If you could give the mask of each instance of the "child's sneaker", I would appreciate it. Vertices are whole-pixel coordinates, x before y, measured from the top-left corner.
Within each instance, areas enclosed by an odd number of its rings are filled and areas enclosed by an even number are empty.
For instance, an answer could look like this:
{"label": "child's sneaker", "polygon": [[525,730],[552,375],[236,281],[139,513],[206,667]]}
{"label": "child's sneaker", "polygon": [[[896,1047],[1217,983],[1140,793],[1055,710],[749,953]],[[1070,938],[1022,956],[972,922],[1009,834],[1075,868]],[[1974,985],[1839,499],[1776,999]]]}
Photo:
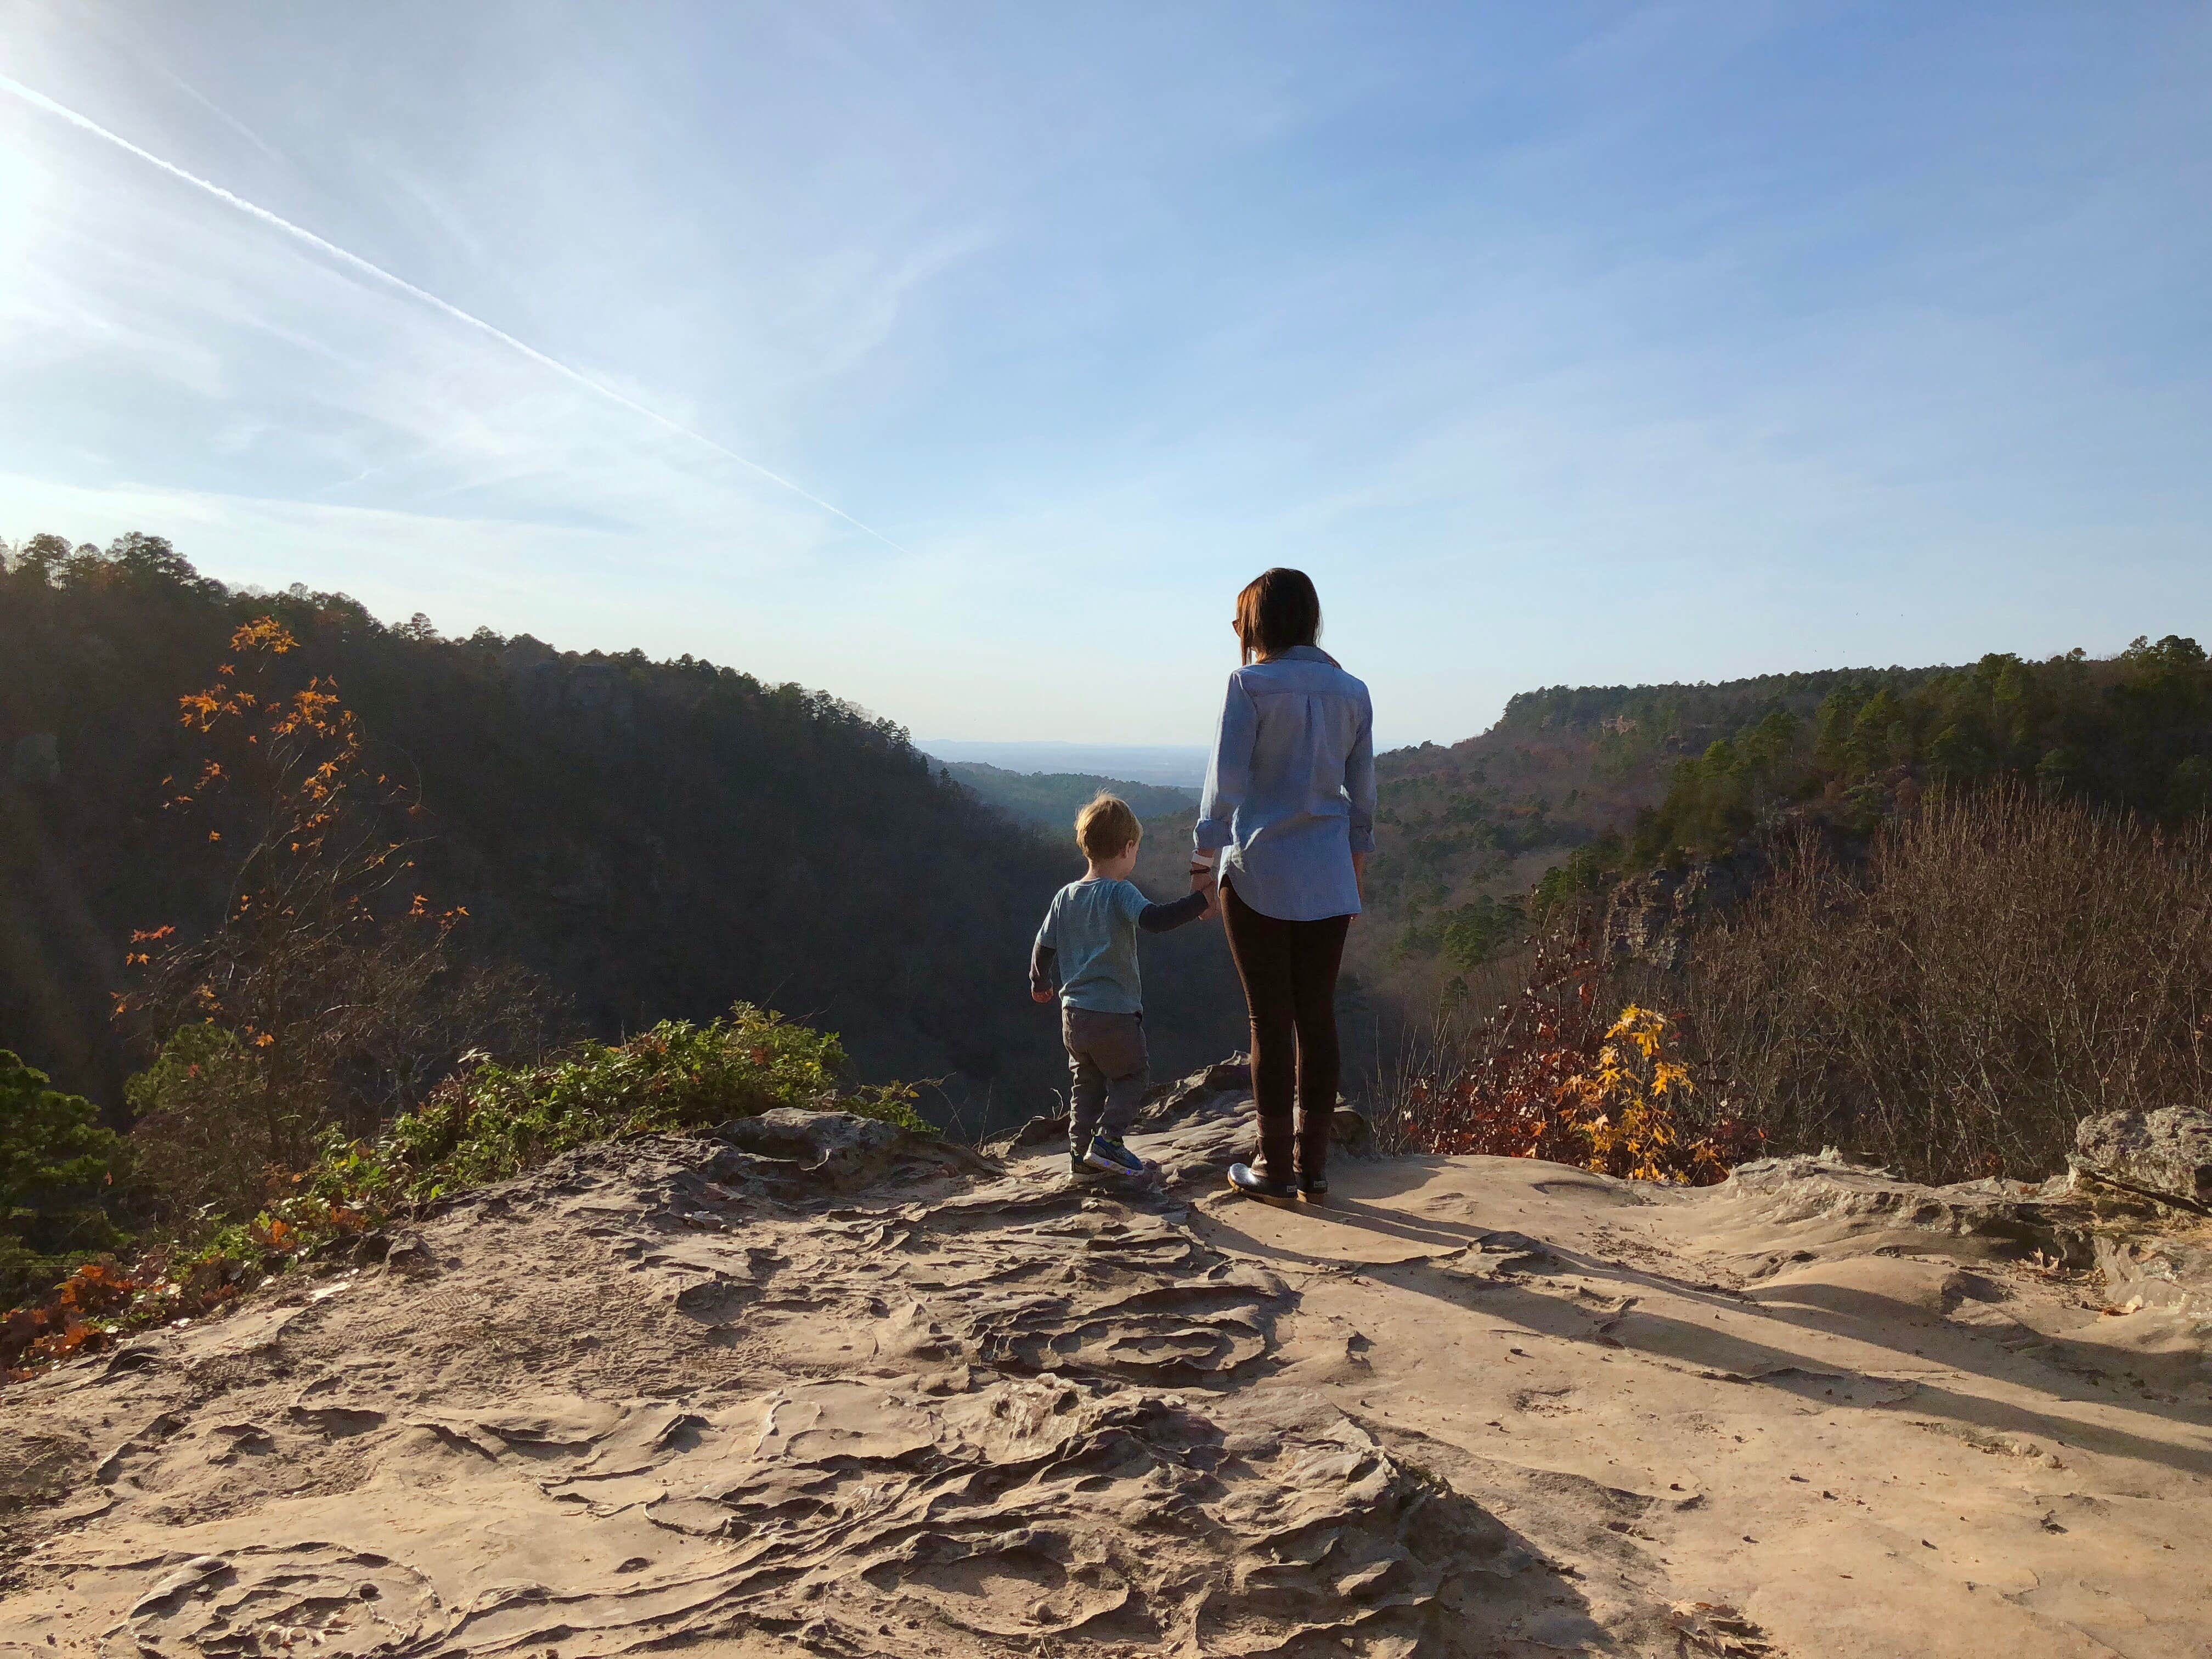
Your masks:
{"label": "child's sneaker", "polygon": [[1090,1165],[1084,1156],[1071,1151],[1069,1157],[1069,1175],[1072,1181],[1086,1182],[1096,1179],[1099,1172]]}
{"label": "child's sneaker", "polygon": [[1121,1141],[1101,1134],[1094,1137],[1083,1161],[1092,1169],[1127,1176],[1143,1176],[1153,1167],[1132,1152]]}

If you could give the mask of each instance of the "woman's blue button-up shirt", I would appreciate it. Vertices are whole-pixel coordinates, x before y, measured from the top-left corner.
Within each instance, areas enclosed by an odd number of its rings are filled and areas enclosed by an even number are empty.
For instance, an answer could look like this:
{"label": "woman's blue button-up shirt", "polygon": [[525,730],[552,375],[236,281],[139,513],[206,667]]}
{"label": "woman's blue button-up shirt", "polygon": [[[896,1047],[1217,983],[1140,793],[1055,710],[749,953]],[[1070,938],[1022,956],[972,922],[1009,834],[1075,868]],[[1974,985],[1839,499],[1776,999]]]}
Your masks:
{"label": "woman's blue button-up shirt", "polygon": [[1301,647],[1237,670],[1231,676],[1194,837],[1200,851],[1218,851],[1220,875],[1252,908],[1279,920],[1307,921],[1359,913],[1361,904],[1351,854],[1370,850],[1376,799],[1369,689],[1316,647]]}

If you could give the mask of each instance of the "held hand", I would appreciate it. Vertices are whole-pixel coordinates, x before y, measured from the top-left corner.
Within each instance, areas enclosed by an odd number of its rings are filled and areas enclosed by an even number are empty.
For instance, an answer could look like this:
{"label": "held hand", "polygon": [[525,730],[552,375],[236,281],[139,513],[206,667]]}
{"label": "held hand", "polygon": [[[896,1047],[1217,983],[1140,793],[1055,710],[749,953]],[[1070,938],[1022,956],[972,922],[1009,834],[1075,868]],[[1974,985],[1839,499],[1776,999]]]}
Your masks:
{"label": "held hand", "polygon": [[1033,1002],[1039,1004],[1046,1004],[1054,1000],[1054,994],[1049,991],[1039,990],[1033,990],[1031,994]]}
{"label": "held hand", "polygon": [[1191,890],[1206,894],[1206,904],[1200,919],[1210,918],[1221,908],[1218,882],[1215,873],[1211,870],[1193,869],[1191,872]]}

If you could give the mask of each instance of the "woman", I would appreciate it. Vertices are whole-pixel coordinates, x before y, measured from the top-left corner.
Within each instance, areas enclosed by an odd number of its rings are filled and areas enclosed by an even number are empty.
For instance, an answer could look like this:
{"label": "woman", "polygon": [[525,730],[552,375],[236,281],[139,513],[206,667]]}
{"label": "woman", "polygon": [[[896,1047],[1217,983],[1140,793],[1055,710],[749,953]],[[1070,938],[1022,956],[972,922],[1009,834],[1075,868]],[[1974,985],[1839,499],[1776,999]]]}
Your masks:
{"label": "woman", "polygon": [[1253,1085],[1260,1126],[1258,1168],[1232,1164],[1230,1182],[1246,1195],[1275,1202],[1325,1197],[1327,1153],[1340,1069],[1334,993],[1348,922],[1358,911],[1376,804],[1369,690],[1316,646],[1322,615],[1315,586],[1301,571],[1268,569],[1239,594],[1235,623],[1244,664],[1231,677],[1196,828],[1191,871],[1194,890],[1218,880],[1230,943],[1250,1016]]}

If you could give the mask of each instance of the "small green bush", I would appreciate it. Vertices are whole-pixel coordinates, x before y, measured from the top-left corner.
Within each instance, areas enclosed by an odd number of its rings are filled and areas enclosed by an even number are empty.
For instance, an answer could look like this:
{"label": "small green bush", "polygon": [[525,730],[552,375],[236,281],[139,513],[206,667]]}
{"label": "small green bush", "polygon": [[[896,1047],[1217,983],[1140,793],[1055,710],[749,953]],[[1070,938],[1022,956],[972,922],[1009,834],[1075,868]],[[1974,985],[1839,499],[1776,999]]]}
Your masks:
{"label": "small green bush", "polygon": [[513,1176],[580,1145],[633,1134],[706,1127],[783,1107],[843,1110],[923,1133],[933,1133],[912,1104],[914,1091],[897,1084],[840,1091],[836,1085],[848,1061],[838,1038],[742,1002],[726,1018],[702,1025],[667,1021],[617,1047],[587,1042],[549,1063],[513,1066],[482,1061],[443,1083],[421,1107],[398,1118],[377,1143],[331,1146],[317,1171],[313,1190],[334,1200],[381,1196],[426,1198]]}
{"label": "small green bush", "polygon": [[[293,1176],[268,1172],[269,1200],[249,1221],[209,1212],[195,1236],[155,1248],[131,1267],[92,1256],[127,1241],[110,1228],[69,1258],[38,1255],[0,1231],[0,1305],[63,1288],[0,1332],[0,1377],[20,1377],[131,1329],[218,1309],[259,1279],[356,1239],[406,1205],[520,1173],[579,1145],[628,1135],[702,1127],[785,1107],[846,1111],[925,1134],[936,1133],[913,1107],[915,1091],[900,1084],[839,1089],[847,1059],[838,1038],[741,1003],[726,1018],[702,1026],[668,1021],[620,1046],[586,1042],[544,1064],[506,1066],[479,1059],[441,1085],[419,1109],[400,1115],[374,1142],[331,1135],[311,1168]],[[121,1139],[97,1127],[88,1103],[45,1089],[46,1079],[0,1053],[0,1193],[77,1194],[105,1175],[124,1150]],[[134,1098],[173,1108],[219,1083],[236,1048],[228,1033],[208,1026],[165,1051],[159,1084],[144,1084]],[[19,1257],[36,1271],[19,1274]]]}

